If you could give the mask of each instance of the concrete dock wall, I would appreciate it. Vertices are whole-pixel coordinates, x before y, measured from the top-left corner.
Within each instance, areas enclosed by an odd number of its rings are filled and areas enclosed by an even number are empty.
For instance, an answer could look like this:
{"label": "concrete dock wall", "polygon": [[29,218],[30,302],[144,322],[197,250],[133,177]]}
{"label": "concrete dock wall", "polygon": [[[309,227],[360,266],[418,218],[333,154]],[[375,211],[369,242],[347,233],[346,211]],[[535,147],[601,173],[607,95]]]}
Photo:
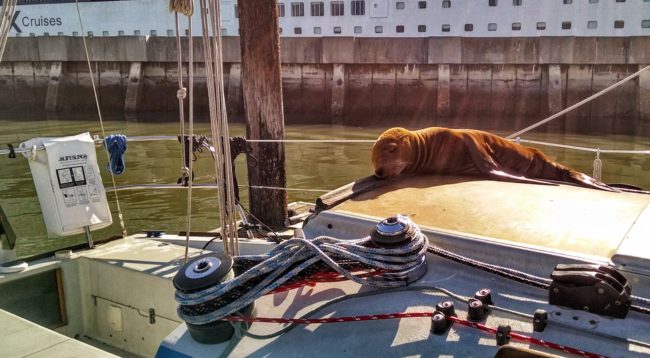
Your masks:
{"label": "concrete dock wall", "polygon": [[[521,128],[577,102],[650,64],[650,37],[612,38],[401,38],[283,38],[281,43],[282,71],[285,113],[288,122],[311,123],[334,122],[355,125],[392,123],[415,120],[423,124],[462,126],[468,118],[489,121],[488,128]],[[96,111],[90,74],[81,37],[31,37],[27,38],[10,38],[0,68],[0,111],[48,112]],[[174,38],[126,36],[89,39],[92,70],[102,109],[108,112],[176,112],[178,107],[176,95],[178,72],[176,61],[177,51]],[[546,126],[547,130],[598,133],[650,133],[650,70],[643,75],[590,103],[566,115],[566,120],[553,122]],[[224,42],[224,82],[229,113],[234,116],[242,114],[240,46],[238,37],[225,37]],[[197,112],[207,112],[208,106],[201,42],[197,39],[194,46],[195,70],[195,104]],[[183,76],[187,80],[187,64],[183,65]],[[187,49],[187,39],[183,40],[183,48]]]}

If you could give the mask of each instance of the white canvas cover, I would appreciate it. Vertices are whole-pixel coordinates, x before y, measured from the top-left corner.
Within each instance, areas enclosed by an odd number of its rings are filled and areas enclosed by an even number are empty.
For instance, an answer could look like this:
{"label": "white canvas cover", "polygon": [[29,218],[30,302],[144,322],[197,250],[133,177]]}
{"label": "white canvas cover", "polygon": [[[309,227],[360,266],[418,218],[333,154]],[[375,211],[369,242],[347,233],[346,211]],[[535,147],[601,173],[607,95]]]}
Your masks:
{"label": "white canvas cover", "polygon": [[84,227],[88,225],[91,230],[103,228],[111,224],[112,219],[100,173],[95,150],[95,144],[88,132],[74,136],[55,138],[35,138],[20,144],[21,148],[30,148],[43,145],[45,149],[23,154],[28,158],[38,197],[49,237],[66,236],[84,232]]}

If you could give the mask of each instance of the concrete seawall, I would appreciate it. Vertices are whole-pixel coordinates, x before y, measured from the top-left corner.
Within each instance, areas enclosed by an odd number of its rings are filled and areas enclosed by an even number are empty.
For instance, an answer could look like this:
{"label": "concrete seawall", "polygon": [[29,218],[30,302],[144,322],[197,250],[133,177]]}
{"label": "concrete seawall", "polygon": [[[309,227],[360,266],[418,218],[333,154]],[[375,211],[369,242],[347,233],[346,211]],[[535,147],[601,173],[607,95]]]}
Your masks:
{"label": "concrete seawall", "polygon": [[[490,120],[492,128],[521,128],[577,102],[650,64],[650,37],[612,38],[406,38],[346,38],[282,38],[281,43],[282,70],[285,114],[288,122],[311,123],[335,122],[353,125],[395,123],[395,119],[423,121],[441,125],[463,125],[465,117]],[[77,37],[9,38],[0,69],[0,110],[46,112],[95,111],[95,105],[83,42]],[[127,37],[90,38],[90,53],[102,110],[110,112],[177,112],[177,51],[174,37]],[[547,130],[569,130],[574,132],[650,134],[650,70],[639,77],[567,115],[566,121],[556,121],[547,126]],[[229,112],[234,115],[242,114],[240,46],[238,37],[225,37],[224,42],[224,81]],[[198,112],[206,112],[208,108],[201,43],[197,38],[194,50],[198,77],[195,81],[195,104]],[[187,77],[187,68],[185,63],[183,71]]]}

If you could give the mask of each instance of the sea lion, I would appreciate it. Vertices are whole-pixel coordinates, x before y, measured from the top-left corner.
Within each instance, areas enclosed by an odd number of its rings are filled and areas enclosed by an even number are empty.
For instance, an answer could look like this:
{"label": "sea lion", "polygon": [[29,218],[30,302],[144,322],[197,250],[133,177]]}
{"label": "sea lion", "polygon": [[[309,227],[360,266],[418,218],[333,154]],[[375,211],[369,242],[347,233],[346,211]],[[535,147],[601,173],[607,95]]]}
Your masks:
{"label": "sea lion", "polygon": [[487,132],[476,130],[433,127],[412,131],[397,127],[388,130],[381,134],[372,148],[372,160],[376,177],[387,178],[403,174],[440,174],[463,175],[485,175],[496,179],[544,184],[552,184],[543,180],[566,182],[586,187],[610,191],[616,190],[597,180],[552,160],[536,149],[523,146],[496,135]]}

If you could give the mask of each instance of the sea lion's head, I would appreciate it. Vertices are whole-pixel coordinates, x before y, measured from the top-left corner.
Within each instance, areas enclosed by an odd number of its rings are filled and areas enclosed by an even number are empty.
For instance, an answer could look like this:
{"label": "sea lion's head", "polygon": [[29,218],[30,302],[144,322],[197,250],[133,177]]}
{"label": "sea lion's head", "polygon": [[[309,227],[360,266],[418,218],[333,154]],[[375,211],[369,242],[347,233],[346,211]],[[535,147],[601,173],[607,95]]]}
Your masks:
{"label": "sea lion's head", "polygon": [[376,176],[380,178],[388,178],[396,176],[404,172],[407,167],[411,162],[412,152],[409,139],[411,132],[403,128],[397,127],[388,130],[381,134],[375,143],[372,148],[372,161]]}

